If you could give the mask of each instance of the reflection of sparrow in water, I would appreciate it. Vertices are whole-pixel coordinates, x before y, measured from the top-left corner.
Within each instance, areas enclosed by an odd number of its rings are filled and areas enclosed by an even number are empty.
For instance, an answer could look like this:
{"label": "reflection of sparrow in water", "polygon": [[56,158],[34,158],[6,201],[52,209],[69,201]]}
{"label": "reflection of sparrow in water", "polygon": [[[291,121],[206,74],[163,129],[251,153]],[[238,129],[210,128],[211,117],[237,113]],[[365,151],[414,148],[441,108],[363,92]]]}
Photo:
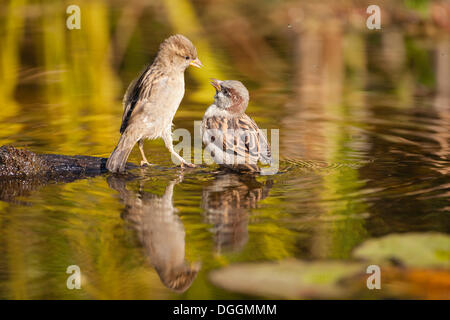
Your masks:
{"label": "reflection of sparrow in water", "polygon": [[223,167],[237,171],[249,171],[253,172],[260,171],[257,163],[270,164],[272,160],[270,149],[266,136],[260,131],[256,123],[245,113],[249,100],[249,92],[241,82],[233,80],[220,81],[213,78],[211,84],[215,87],[216,91],[214,98],[214,103],[207,109],[203,118],[202,127],[202,140],[211,156],[215,162]]}
{"label": "reflection of sparrow in water", "polygon": [[114,177],[112,176],[108,178],[109,186],[119,192],[119,195],[125,204],[125,208],[122,217],[135,229],[139,240],[164,285],[177,292],[184,292],[189,288],[196,276],[200,268],[198,263],[191,266],[185,262],[185,234],[184,227],[180,219],[176,214],[176,210],[173,206],[173,188],[177,181],[171,181],[167,187],[163,196],[159,197],[150,193],[142,192],[137,193],[126,189],[125,180],[121,177]]}
{"label": "reflection of sparrow in water", "polygon": [[125,170],[125,165],[129,155],[137,141],[143,160],[140,165],[149,164],[144,154],[143,145],[144,139],[154,139],[162,137],[168,150],[184,165],[193,166],[176,153],[173,148],[171,127],[173,118],[184,95],[184,71],[190,65],[201,67],[201,63],[197,56],[196,49],[190,40],[181,35],[174,35],[165,40],[160,46],[157,56],[154,61],[140,76],[136,81],[131,83],[124,97],[124,111],[120,131],[122,135],[116,147],[107,161],[106,168],[112,172],[121,172]]}
{"label": "reflection of sparrow in water", "polygon": [[259,201],[267,197],[272,186],[272,181],[268,181],[263,184],[257,181],[253,175],[240,175],[232,173],[218,175],[212,183],[203,189],[202,198],[202,206],[207,222],[214,225],[213,230],[217,250],[237,250],[242,248],[248,240],[248,209],[256,208]]}

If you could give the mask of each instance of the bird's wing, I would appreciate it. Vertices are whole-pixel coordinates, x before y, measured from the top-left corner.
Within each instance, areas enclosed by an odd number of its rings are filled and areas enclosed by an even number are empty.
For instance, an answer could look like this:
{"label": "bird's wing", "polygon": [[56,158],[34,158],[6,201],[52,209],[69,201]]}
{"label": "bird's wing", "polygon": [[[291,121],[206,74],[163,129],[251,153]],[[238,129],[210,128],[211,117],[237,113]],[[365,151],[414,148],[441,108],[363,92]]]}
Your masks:
{"label": "bird's wing", "polygon": [[258,127],[258,133],[260,150],[259,159],[262,163],[268,165],[272,164],[273,160],[271,152],[271,147],[265,134]]}
{"label": "bird's wing", "polygon": [[138,77],[131,82],[126,91],[122,102],[124,110],[123,111],[122,122],[120,130],[121,133],[123,133],[122,127],[126,128],[126,123],[127,121],[125,120],[129,113],[130,109],[134,108],[135,105],[137,101],[130,98],[130,97],[135,89],[136,84],[139,79]]}
{"label": "bird's wing", "polygon": [[167,81],[167,77],[157,69],[151,66],[142,73],[140,77],[133,81],[129,86],[124,96],[123,102],[124,108],[120,133],[123,133],[132,121],[132,119],[139,109],[150,102],[155,99],[160,88],[164,87],[165,82]]}
{"label": "bird's wing", "polygon": [[272,160],[270,145],[265,134],[261,131],[254,120],[244,113],[239,119],[238,127],[242,129],[248,134],[243,136],[246,152],[250,153],[250,154],[257,159],[252,159],[255,163],[259,160],[262,164],[271,164]]}
{"label": "bird's wing", "polygon": [[224,117],[211,117],[204,119],[202,129],[202,137],[207,149],[216,163],[230,165],[243,164],[256,166],[261,157],[262,152],[261,148],[269,149],[267,141],[264,135],[259,129],[256,124],[251,118],[244,114],[243,116],[228,119]]}

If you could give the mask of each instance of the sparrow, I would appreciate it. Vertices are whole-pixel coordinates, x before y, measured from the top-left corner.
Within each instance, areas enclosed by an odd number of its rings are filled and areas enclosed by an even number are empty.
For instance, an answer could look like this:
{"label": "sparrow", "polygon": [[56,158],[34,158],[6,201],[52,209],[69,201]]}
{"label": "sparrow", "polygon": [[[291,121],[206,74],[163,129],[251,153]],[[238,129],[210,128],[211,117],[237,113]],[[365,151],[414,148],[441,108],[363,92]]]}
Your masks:
{"label": "sparrow", "polygon": [[137,79],[130,84],[124,96],[123,102],[124,110],[120,129],[121,137],[116,147],[106,162],[106,168],[112,172],[123,172],[130,153],[137,141],[143,159],[141,165],[150,165],[143,150],[144,139],[151,139],[162,138],[170,153],[180,161],[180,165],[193,166],[182,158],[173,148],[172,135],[172,121],[185,92],[184,72],[190,65],[201,68],[202,64],[197,55],[197,50],[190,40],[184,36],[178,34],[168,38],[161,43],[156,57],[153,63],[145,69]]}
{"label": "sparrow", "polygon": [[265,135],[258,127],[254,120],[248,116],[245,112],[249,102],[249,94],[247,89],[241,82],[234,80],[229,80],[221,81],[216,79],[212,79],[211,83],[216,91],[213,104],[209,106],[204,115],[201,127],[201,136],[206,150],[211,156],[213,160],[223,168],[233,171],[244,172],[260,172],[258,161],[264,164],[271,164],[273,160],[271,155],[270,146]]}

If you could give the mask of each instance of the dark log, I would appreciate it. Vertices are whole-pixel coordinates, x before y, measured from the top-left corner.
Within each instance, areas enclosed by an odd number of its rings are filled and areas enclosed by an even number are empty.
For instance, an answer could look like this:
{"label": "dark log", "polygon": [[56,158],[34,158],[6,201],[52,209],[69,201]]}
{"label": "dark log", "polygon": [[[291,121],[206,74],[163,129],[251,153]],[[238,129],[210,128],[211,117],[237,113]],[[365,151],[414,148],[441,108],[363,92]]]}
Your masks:
{"label": "dark log", "polygon": [[[11,200],[18,196],[25,195],[43,185],[54,182],[70,182],[79,179],[99,175],[107,172],[105,166],[107,158],[87,156],[71,156],[52,154],[37,154],[27,150],[20,149],[10,146],[2,146],[0,149],[0,199],[5,200]],[[134,164],[127,163],[127,169],[137,168]]]}

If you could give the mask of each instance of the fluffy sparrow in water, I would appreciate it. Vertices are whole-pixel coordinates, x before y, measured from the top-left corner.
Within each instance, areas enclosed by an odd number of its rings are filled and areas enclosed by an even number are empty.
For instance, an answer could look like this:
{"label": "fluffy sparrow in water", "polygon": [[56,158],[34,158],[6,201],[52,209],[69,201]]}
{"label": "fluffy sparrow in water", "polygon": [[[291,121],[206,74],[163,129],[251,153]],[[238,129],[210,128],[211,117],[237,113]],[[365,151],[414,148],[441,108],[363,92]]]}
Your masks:
{"label": "fluffy sparrow in water", "polygon": [[196,48],[189,39],[182,35],[174,35],[162,42],[157,55],[152,65],[148,66],[138,79],[130,84],[123,101],[124,109],[120,131],[122,135],[116,147],[107,161],[106,168],[112,172],[121,172],[125,170],[125,165],[131,151],[137,141],[143,159],[140,165],[149,164],[144,153],[143,146],[144,139],[151,139],[162,138],[170,152],[180,161],[181,165],[193,166],[174,151],[173,147],[171,126],[173,118],[184,95],[184,72],[189,65],[201,67],[201,63],[197,56]]}
{"label": "fluffy sparrow in water", "polygon": [[207,109],[203,118],[201,129],[202,140],[211,156],[214,161],[221,166],[236,171],[242,171],[259,172],[258,160],[264,164],[272,164],[272,158],[270,150],[270,146],[265,135],[260,131],[256,123],[245,113],[249,100],[249,95],[248,91],[242,83],[238,81],[232,80],[221,81],[213,78],[211,83],[217,91],[214,97],[214,103]]}

